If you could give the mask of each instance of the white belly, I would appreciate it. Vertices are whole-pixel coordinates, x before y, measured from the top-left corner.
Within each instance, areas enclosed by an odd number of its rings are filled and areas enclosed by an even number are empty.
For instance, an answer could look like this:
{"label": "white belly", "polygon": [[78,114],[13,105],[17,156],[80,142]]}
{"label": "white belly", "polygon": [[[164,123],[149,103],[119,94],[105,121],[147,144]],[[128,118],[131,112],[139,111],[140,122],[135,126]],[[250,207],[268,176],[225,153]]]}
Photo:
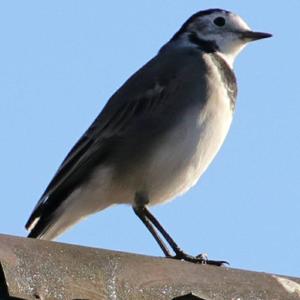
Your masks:
{"label": "white belly", "polygon": [[153,158],[151,168],[148,169],[146,175],[149,183],[148,192],[151,205],[165,202],[185,192],[193,186],[210,164],[222,145],[230,127],[232,119],[232,112],[229,98],[226,89],[221,85],[217,88],[215,79],[212,83],[210,98],[205,108],[201,111],[197,111],[192,108],[174,130],[170,134],[162,147],[157,152]]}
{"label": "white belly", "polygon": [[[225,138],[231,123],[231,113],[219,112],[216,116],[209,115],[205,117],[201,124],[194,123],[195,127],[193,129],[185,123],[176,133],[174,132],[170,138],[169,143],[159,151],[153,161],[152,168],[148,170],[149,174],[145,174],[149,179],[145,179],[150,183],[148,189],[150,204],[155,204],[167,201],[185,192],[193,186],[207,168],[219,150]],[[192,123],[187,121],[186,123]]]}

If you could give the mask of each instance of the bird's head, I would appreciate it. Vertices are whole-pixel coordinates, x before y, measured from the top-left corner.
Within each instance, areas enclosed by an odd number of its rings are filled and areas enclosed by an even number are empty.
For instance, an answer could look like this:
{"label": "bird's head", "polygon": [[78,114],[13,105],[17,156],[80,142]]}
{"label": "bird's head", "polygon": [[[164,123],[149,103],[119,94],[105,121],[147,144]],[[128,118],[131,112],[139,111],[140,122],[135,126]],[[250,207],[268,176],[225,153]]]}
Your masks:
{"label": "bird's head", "polygon": [[268,33],[258,32],[252,31],[245,21],[237,15],[229,11],[218,9],[208,9],[210,10],[201,11],[195,14],[188,19],[170,41],[186,47],[197,47],[207,52],[218,52],[227,62],[231,67],[235,59],[238,54],[248,42],[254,41],[260,39],[271,37],[272,35]]}

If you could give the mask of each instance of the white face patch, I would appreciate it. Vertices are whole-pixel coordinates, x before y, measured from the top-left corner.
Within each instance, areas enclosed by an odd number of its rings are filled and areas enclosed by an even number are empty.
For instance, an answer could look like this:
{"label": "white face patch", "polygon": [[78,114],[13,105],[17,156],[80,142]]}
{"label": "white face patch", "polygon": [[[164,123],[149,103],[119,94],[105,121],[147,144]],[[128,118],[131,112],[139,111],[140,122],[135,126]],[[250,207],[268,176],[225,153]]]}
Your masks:
{"label": "white face patch", "polygon": [[[248,42],[246,40],[241,38],[241,32],[243,32],[251,30],[245,21],[239,16],[229,12],[223,11],[216,11],[216,12],[196,18],[192,23],[187,26],[187,32],[186,37],[188,37],[190,33],[196,34],[200,40],[215,44],[217,46],[218,52],[232,68],[235,59],[240,52],[245,46]],[[188,41],[185,43],[188,44]]]}
{"label": "white face patch", "polygon": [[[239,32],[247,31],[251,29],[242,18],[232,13],[217,13],[207,16],[207,22],[210,23],[208,27],[210,32],[205,35],[205,31],[203,34],[203,38],[207,38],[209,40],[213,40],[217,45],[219,49],[219,54],[226,60],[228,64],[232,67],[235,59],[242,49],[246,46],[246,42],[240,38]],[[223,27],[218,27],[213,21],[220,17],[225,19],[225,23]]]}

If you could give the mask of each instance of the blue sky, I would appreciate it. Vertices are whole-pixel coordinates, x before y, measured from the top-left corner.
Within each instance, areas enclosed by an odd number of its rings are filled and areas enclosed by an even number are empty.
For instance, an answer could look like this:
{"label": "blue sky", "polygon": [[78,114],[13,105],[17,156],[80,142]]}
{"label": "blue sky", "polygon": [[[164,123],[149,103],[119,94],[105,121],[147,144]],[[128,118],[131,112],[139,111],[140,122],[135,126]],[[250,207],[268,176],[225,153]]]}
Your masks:
{"label": "blue sky", "polygon": [[[238,268],[300,276],[300,233],[299,229],[300,195],[299,187],[300,143],[299,117],[300,113],[299,55],[300,51],[299,32],[299,16],[300,4],[299,0],[281,1],[205,1],[187,0],[71,1],[1,1],[0,6],[0,68],[1,188],[0,233],[25,236],[24,224],[38,199],[66,154],[100,111],[113,92],[135,71],[155,55],[158,50],[174,33],[190,15],[199,10],[214,7],[224,8],[240,14],[254,30],[274,33],[274,38],[251,44],[237,59],[235,69],[239,85],[238,102],[233,124],[225,143],[217,157],[195,188],[169,204],[152,208],[154,213],[184,250],[192,254],[208,252],[210,259],[227,259],[233,268]],[[157,256],[163,255],[153,239],[128,206],[118,206],[100,213],[77,225],[60,237],[59,241]]]}

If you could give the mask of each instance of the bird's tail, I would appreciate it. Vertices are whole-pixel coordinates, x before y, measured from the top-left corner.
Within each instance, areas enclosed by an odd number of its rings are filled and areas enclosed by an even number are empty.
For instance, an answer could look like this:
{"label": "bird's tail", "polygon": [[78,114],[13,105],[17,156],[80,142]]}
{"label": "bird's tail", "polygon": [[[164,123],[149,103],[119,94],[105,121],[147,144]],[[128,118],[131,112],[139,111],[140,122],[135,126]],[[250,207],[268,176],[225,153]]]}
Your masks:
{"label": "bird's tail", "polygon": [[34,238],[48,240],[52,240],[59,236],[62,232],[63,233],[67,228],[73,224],[69,224],[69,226],[61,226],[63,225],[59,218],[55,217],[56,218],[51,218],[51,220],[47,220],[42,216],[40,217],[36,217],[36,219],[30,224],[27,223],[26,226],[27,230],[29,231],[28,238]]}
{"label": "bird's tail", "polygon": [[104,209],[111,205],[111,203],[103,202],[99,201],[97,207],[86,205],[84,205],[88,203],[87,199],[78,199],[70,198],[65,200],[62,204],[50,213],[46,206],[40,209],[39,208],[35,210],[33,215],[30,218],[25,227],[29,231],[28,238],[35,238],[47,240],[51,240],[55,239],[70,227],[75,224],[92,214]]}
{"label": "bird's tail", "polygon": [[58,211],[50,215],[50,216],[43,214],[32,219],[31,222],[28,221],[25,227],[29,231],[28,238],[34,238],[48,240],[52,240],[56,238],[65,231],[69,227],[79,220],[75,220],[65,215],[58,210]]}

